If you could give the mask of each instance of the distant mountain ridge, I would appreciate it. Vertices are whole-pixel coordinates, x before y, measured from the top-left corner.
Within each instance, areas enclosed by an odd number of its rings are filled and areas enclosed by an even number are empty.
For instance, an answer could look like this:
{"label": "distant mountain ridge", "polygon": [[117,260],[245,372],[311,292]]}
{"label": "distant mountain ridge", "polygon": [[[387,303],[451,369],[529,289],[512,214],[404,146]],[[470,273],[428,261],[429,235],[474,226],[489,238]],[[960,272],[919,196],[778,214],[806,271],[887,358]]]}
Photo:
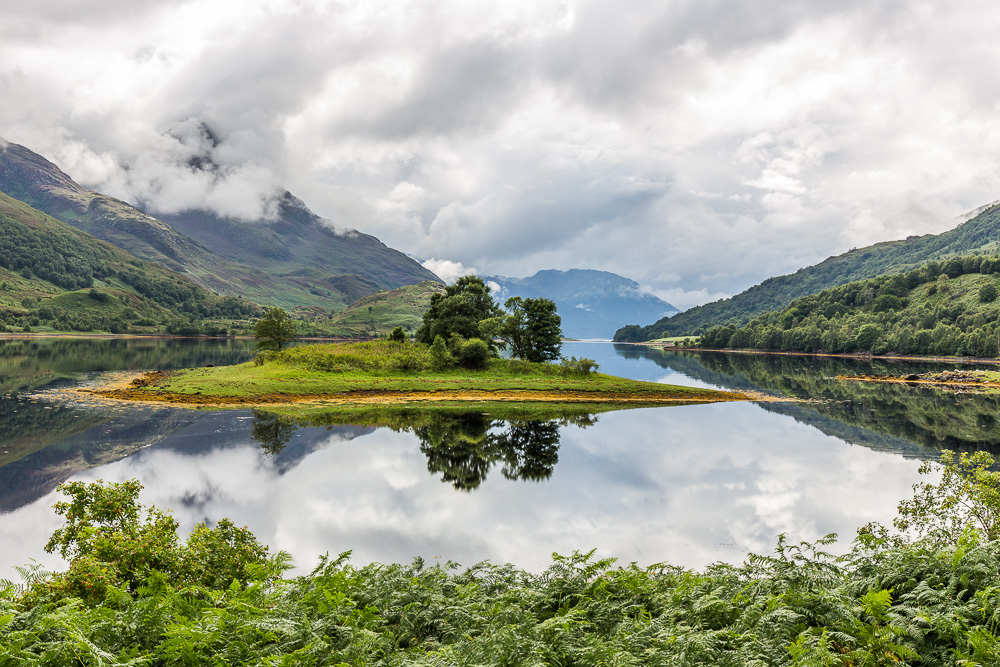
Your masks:
{"label": "distant mountain ridge", "polygon": [[387,247],[374,237],[353,230],[335,231],[287,191],[279,199],[277,220],[242,222],[224,219],[206,211],[187,211],[177,215],[153,217],[122,201],[82,188],[50,161],[22,146],[0,140],[0,191],[77,228],[120,247],[139,258],[159,263],[185,275],[200,285],[221,294],[244,297],[260,303],[291,307],[304,305],[320,306],[332,311],[340,310],[359,298],[382,289],[389,289],[439,278],[402,253]]}
{"label": "distant mountain ridge", "polygon": [[[882,242],[835,256],[791,274],[770,278],[732,297],[693,308],[667,318],[662,318],[647,326],[633,324],[616,331],[615,341],[642,341],[666,335],[700,334],[711,327],[730,323],[741,326],[762,313],[784,308],[795,299],[855,281],[908,271],[932,260],[941,260],[972,253],[992,253],[1000,249],[1000,205],[991,205],[954,229],[935,235],[911,236],[903,240]],[[632,323],[644,321],[635,316]]]}
{"label": "distant mountain ridge", "polygon": [[610,338],[622,325],[639,317],[658,318],[670,313],[677,313],[678,309],[654,295],[642,292],[638,283],[614,273],[594,270],[572,269],[567,271],[543,270],[527,278],[512,278],[500,276],[485,276],[485,281],[496,285],[499,290],[495,295],[501,303],[511,296],[552,299],[557,305],[558,313],[562,319],[562,329],[565,336],[573,338]]}

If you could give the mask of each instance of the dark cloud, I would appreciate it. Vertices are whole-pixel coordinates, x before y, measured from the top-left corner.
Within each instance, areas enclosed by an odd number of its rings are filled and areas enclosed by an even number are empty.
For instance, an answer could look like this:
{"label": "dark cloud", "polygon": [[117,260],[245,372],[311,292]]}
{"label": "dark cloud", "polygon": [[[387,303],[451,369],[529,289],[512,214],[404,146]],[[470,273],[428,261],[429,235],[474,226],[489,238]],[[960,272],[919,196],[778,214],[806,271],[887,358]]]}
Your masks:
{"label": "dark cloud", "polygon": [[1000,187],[1000,81],[995,76],[1000,47],[991,31],[997,10],[984,0],[940,4],[893,1],[824,3],[777,0],[512,2],[499,5],[457,2],[132,2],[63,2],[12,5],[0,30],[0,96],[18,102],[0,107],[0,135],[41,151],[87,185],[160,210],[203,205],[240,218],[264,214],[276,187],[286,187],[339,225],[360,228],[407,252],[510,276],[547,268],[600,268],[630,276],[681,306],[692,305],[856,246],[915,233],[939,232],[955,224],[955,215],[997,198]]}

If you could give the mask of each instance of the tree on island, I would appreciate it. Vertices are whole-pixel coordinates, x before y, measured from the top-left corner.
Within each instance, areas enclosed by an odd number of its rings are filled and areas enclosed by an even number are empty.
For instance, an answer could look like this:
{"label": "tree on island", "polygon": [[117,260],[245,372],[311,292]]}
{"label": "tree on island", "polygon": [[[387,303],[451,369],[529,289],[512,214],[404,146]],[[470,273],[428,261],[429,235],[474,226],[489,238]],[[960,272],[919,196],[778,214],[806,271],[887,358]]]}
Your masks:
{"label": "tree on island", "polygon": [[279,351],[288,343],[297,339],[297,334],[294,322],[290,318],[287,312],[277,307],[269,307],[262,318],[254,326],[254,337],[257,349]]}
{"label": "tree on island", "polygon": [[[445,340],[452,340],[455,335],[468,340],[480,338],[485,340],[494,354],[498,343],[501,348],[510,348],[512,356],[532,362],[544,362],[560,358],[561,338],[561,319],[557,313],[556,304],[549,299],[512,297],[505,302],[506,313],[497,305],[484,281],[476,276],[465,276],[446,289],[445,293],[432,295],[430,309],[424,313],[423,323],[416,333],[417,341],[432,345],[438,336]],[[450,353],[459,355],[459,348],[455,347]]]}
{"label": "tree on island", "polygon": [[416,341],[427,344],[432,344],[438,335],[447,340],[455,333],[465,339],[480,338],[479,323],[484,320],[501,316],[500,310],[482,279],[477,276],[463,276],[453,285],[447,286],[444,293],[436,293],[431,297],[430,308],[423,314],[423,322],[415,335]]}
{"label": "tree on island", "polygon": [[561,320],[554,302],[544,298],[531,298],[511,297],[505,303],[507,314],[493,320],[481,323],[481,329],[509,346],[512,356],[532,362],[545,362],[560,358],[562,333],[561,328]]}

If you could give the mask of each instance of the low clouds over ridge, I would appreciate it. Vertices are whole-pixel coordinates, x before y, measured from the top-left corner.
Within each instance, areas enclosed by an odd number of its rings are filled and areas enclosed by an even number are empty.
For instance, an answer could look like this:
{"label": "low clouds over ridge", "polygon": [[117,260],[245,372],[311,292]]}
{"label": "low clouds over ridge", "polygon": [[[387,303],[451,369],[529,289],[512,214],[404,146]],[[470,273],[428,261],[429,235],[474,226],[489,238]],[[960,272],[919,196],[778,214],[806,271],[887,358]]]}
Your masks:
{"label": "low clouds over ridge", "polygon": [[[491,7],[459,2],[293,2],[143,3],[97,0],[88,4],[88,17],[25,3],[7,9],[0,30],[0,95],[19,102],[0,108],[0,135],[47,155],[83,184],[161,212],[201,205],[238,219],[266,216],[275,191],[284,186],[341,227],[356,227],[416,256],[443,258],[493,274],[526,275],[544,268],[594,268],[622,273],[683,307],[738,291],[773,274],[788,272],[855,246],[953,227],[959,214],[1000,197],[997,162],[1000,46],[990,32],[998,10],[985,1],[942,4],[758,2],[523,2]],[[212,157],[213,169],[198,164],[198,155]],[[202,123],[216,139],[204,144]]]}

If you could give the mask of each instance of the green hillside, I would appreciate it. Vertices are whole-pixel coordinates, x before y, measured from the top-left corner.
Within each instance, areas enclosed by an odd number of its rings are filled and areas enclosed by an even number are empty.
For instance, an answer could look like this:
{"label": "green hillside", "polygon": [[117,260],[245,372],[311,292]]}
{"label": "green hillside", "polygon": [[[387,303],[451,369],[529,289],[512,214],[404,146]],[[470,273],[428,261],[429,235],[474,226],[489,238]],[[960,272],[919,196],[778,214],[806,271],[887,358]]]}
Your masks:
{"label": "green hillside", "polygon": [[904,240],[879,243],[865,248],[855,249],[789,275],[771,278],[733,297],[693,308],[668,318],[663,318],[647,326],[631,325],[618,330],[614,338],[619,341],[645,341],[665,335],[698,334],[714,326],[728,324],[740,326],[762,313],[783,308],[796,298],[816,293],[824,289],[882,275],[906,272],[924,263],[972,253],[990,253],[1000,248],[1000,206],[992,206],[956,228],[938,235],[911,236]]}
{"label": "green hillside", "polygon": [[997,357],[1000,331],[1000,301],[997,296],[1000,285],[1000,256],[965,255],[942,262],[933,261],[905,273],[853,282],[795,300],[788,307],[759,316],[742,327],[722,326],[710,329],[700,338],[703,347],[807,352],[942,355]]}
{"label": "green hillside", "polygon": [[142,261],[119,248],[95,238],[6,195],[0,193],[0,331],[100,331],[123,333],[132,330],[166,330],[180,333],[205,331],[205,320],[245,320],[258,310],[256,305],[231,297],[220,297],[196,285],[192,281],[157,264]]}
{"label": "green hillside", "polygon": [[287,191],[278,203],[278,219],[244,222],[222,219],[203,211],[187,211],[161,221],[119,200],[84,189],[48,160],[17,144],[0,144],[0,190],[58,219],[124,249],[136,257],[160,264],[185,275],[202,287],[218,293],[285,307],[314,306],[338,312],[364,294],[438,278],[402,253],[385,246],[376,238],[350,230],[335,232]]}
{"label": "green hillside", "polygon": [[445,291],[439,282],[425,281],[415,285],[410,285],[387,291],[381,291],[360,299],[343,311],[332,315],[324,327],[334,335],[346,337],[356,337],[383,336],[400,325],[410,335],[421,325],[423,313],[429,308],[431,295]]}

